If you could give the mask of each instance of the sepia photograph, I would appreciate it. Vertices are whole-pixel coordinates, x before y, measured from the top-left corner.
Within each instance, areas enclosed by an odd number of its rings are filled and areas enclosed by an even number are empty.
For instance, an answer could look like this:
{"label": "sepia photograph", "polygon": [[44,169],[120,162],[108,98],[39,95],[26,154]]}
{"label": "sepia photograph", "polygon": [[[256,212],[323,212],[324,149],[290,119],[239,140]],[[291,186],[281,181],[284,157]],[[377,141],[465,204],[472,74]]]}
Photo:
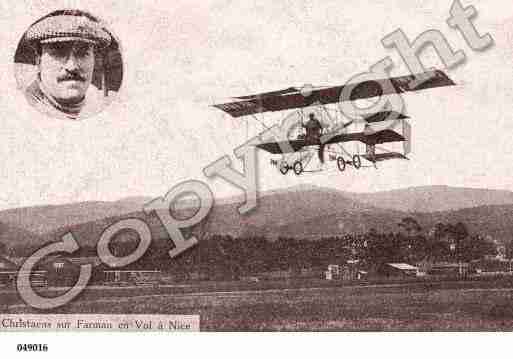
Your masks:
{"label": "sepia photograph", "polygon": [[[285,1],[260,2],[204,1],[72,2],[54,0],[1,3],[0,40],[5,45],[0,60],[1,157],[0,232],[0,332],[5,333],[112,334],[196,332],[333,332],[380,333],[385,342],[394,333],[430,333],[510,333],[513,329],[513,127],[510,112],[513,101],[513,7],[503,0],[355,1]],[[16,352],[51,350],[40,345],[20,342]]]}

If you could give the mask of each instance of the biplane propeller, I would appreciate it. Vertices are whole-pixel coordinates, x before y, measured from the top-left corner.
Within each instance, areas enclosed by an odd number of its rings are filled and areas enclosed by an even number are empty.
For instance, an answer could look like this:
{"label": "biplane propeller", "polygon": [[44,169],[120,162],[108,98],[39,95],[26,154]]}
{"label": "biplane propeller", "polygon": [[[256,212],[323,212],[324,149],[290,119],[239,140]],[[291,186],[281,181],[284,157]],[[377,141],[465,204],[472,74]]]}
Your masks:
{"label": "biplane propeller", "polygon": [[[407,120],[408,115],[388,110],[384,110],[367,114],[358,119],[352,119],[335,125],[333,129],[324,128],[311,112],[310,120],[305,127],[306,133],[300,134],[297,138],[284,141],[259,143],[255,146],[272,154],[282,154],[281,161],[272,160],[271,164],[277,166],[283,175],[291,169],[298,175],[307,171],[307,167],[313,157],[312,153],[317,152],[322,169],[324,162],[324,151],[330,152],[329,160],[336,161],[339,170],[343,172],[348,164],[356,169],[362,168],[362,158],[369,162],[375,167],[378,162],[395,159],[405,159],[411,148],[411,126]],[[315,106],[323,107],[343,101],[353,101],[381,96],[455,85],[453,81],[440,69],[420,74],[380,79],[338,86],[319,88],[312,88],[305,92],[303,88],[291,87],[281,90],[237,97],[236,101],[212,105],[236,118],[256,115],[260,113],[300,109],[302,117],[304,108]],[[342,145],[351,142],[365,144],[365,152],[361,153],[359,151],[352,153],[346,150]],[[402,152],[390,150],[380,145],[402,141],[404,147]],[[410,84],[418,75],[428,79],[413,89]],[[348,133],[349,126],[363,124],[363,130]],[[348,99],[341,99],[341,94],[344,90],[351,95]],[[384,86],[385,81],[393,86]],[[338,113],[344,116],[339,108]],[[331,146],[337,146],[334,151]]]}

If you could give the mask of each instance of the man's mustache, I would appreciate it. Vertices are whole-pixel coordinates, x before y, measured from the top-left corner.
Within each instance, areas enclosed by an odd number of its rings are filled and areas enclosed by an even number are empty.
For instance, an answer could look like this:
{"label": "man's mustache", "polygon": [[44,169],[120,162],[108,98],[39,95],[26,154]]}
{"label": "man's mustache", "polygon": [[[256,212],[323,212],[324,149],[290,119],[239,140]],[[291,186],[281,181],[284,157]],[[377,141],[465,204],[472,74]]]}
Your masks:
{"label": "man's mustache", "polygon": [[85,82],[86,80],[84,76],[77,72],[67,72],[66,74],[59,77],[57,79],[58,82],[67,81],[80,81]]}

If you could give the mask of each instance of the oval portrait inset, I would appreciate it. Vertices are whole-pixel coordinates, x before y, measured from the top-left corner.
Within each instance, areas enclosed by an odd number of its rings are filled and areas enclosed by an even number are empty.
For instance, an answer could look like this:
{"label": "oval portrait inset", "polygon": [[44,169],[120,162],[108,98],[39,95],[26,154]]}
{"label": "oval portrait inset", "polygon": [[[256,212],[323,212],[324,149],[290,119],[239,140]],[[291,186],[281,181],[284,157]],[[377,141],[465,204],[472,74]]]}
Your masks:
{"label": "oval portrait inset", "polygon": [[18,45],[15,55],[15,74],[18,86],[24,93],[28,103],[41,112],[52,117],[76,120],[92,116],[100,112],[114,100],[121,86],[123,74],[123,65],[119,42],[101,20],[87,12],[79,10],[57,10],[43,17],[32,24],[23,35]]}

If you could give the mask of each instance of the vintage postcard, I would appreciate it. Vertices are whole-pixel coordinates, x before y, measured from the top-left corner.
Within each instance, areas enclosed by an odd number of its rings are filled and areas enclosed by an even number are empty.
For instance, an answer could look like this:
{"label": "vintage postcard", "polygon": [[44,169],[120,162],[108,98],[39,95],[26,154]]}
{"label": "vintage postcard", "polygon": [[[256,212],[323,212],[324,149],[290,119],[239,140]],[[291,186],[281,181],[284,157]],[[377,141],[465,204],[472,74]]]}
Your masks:
{"label": "vintage postcard", "polygon": [[[513,9],[510,2],[472,0],[386,1],[133,1],[53,1],[1,1],[0,118],[1,187],[0,202],[0,333],[15,332],[144,332],[167,333],[196,331],[269,332],[354,331],[511,331],[513,327],[513,159],[511,107],[513,100]],[[18,351],[48,351],[44,344],[18,344]]]}

